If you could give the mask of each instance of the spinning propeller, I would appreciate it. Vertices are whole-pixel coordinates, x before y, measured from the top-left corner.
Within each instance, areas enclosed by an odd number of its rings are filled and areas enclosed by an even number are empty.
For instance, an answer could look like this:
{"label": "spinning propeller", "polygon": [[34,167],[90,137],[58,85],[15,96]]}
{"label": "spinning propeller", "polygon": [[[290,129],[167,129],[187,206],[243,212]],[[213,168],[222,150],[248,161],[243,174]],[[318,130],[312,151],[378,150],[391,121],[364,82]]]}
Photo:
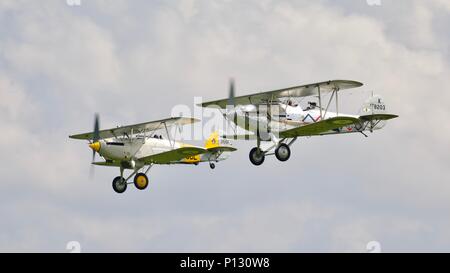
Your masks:
{"label": "spinning propeller", "polygon": [[233,78],[231,78],[230,81],[229,95],[227,104],[226,111],[224,114],[225,120],[227,120],[228,126],[234,128],[233,130],[235,134],[237,133],[236,128],[237,130],[235,123],[233,127],[233,125],[232,120],[231,122],[230,117],[232,117],[233,121],[236,120],[237,117],[235,99],[235,83]]}
{"label": "spinning propeller", "polygon": [[[99,131],[100,125],[100,119],[98,114],[96,112],[94,122],[94,128],[92,141],[89,145],[93,152],[92,157],[92,163],[96,162],[95,161],[96,153],[98,153],[100,151],[101,145],[99,141],[100,139]],[[91,165],[91,176],[93,175],[93,171],[92,166],[94,165]]]}
{"label": "spinning propeller", "polygon": [[229,96],[227,106],[234,106],[232,107],[236,106],[235,103],[235,86],[234,79],[230,79],[230,85]]}

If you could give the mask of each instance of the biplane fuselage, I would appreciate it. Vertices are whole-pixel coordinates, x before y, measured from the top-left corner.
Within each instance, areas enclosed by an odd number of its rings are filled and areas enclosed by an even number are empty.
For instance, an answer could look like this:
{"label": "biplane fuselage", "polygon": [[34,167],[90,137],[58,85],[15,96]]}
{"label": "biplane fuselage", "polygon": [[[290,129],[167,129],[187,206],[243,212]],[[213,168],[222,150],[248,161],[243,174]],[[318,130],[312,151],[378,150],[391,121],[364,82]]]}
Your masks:
{"label": "biplane fuselage", "polygon": [[[373,95],[362,105],[362,115],[350,115],[339,112],[338,97],[342,90],[360,87],[363,83],[347,80],[335,80],[298,86],[236,97],[234,95],[234,82],[230,86],[230,94],[229,98],[198,104],[202,107],[219,109],[225,118],[235,124],[234,134],[220,136],[217,132],[213,133],[206,143],[204,148],[186,144],[170,139],[168,128],[192,124],[200,121],[194,118],[178,117],[103,130],[99,130],[99,119],[96,115],[93,132],[70,136],[70,138],[90,141],[89,145],[93,151],[93,161],[97,152],[107,161],[92,163],[95,165],[120,167],[120,175],[113,180],[113,187],[116,192],[123,193],[126,189],[129,179],[134,176],[134,185],[141,190],[146,188],[148,184],[147,174],[152,166],[156,164],[198,164],[202,162],[209,162],[211,169],[215,168],[214,162],[218,162],[227,158],[226,153],[236,151],[230,144],[228,139],[256,139],[256,147],[250,151],[249,158],[253,165],[259,166],[263,164],[266,156],[275,155],[279,161],[285,162],[291,158],[291,145],[299,138],[335,134],[360,133],[367,137],[366,131],[372,132],[383,128],[387,121],[398,117],[397,115],[385,113],[387,109],[381,97]],[[291,99],[313,97],[318,99],[318,103],[312,102],[304,109]],[[168,140],[152,134],[158,130],[165,130]],[[122,177],[125,169],[130,169],[134,172],[127,178]],[[272,144],[269,148],[263,149],[260,142],[268,142]],[[330,94],[328,103],[322,104],[325,94]],[[335,111],[330,111],[330,104],[335,101]],[[145,173],[137,173],[145,166],[149,166]],[[237,127],[244,129],[245,134],[238,134]]]}
{"label": "biplane fuselage", "polygon": [[[209,162],[210,168],[214,169],[217,162],[222,161],[228,158],[228,153],[236,150],[229,141],[221,138],[217,132],[212,133],[205,143],[205,147],[200,147],[187,144],[177,141],[170,136],[169,128],[174,127],[180,129],[181,126],[192,124],[200,121],[193,118],[177,117],[108,129],[104,130],[100,130],[98,114],[96,115],[93,132],[79,134],[70,136],[71,139],[85,140],[89,140],[89,146],[93,151],[93,165],[115,167],[120,168],[120,176],[114,178],[112,183],[113,189],[118,193],[124,193],[130,180],[134,175],[134,185],[140,190],[146,189],[149,183],[147,175],[153,165],[191,164],[196,165],[202,162]],[[99,162],[95,162],[95,156],[98,152],[106,161]],[[130,169],[134,172],[127,178],[124,177],[124,170]],[[165,129],[166,139],[154,133]],[[147,171],[138,173],[145,166],[148,166]]]}
{"label": "biplane fuselage", "polygon": [[[289,160],[291,153],[291,146],[299,137],[306,137],[337,134],[360,133],[367,137],[366,131],[372,132],[384,128],[386,121],[399,117],[395,115],[386,113],[386,106],[381,97],[372,95],[363,106],[361,115],[350,115],[339,112],[339,104],[338,97],[342,90],[361,87],[362,83],[349,80],[334,80],[257,93],[235,97],[234,82],[230,83],[230,93],[228,99],[222,99],[199,104],[199,106],[220,110],[226,119],[235,124],[233,135],[226,135],[225,138],[246,140],[257,139],[257,146],[250,151],[249,156],[250,160],[254,165],[259,166],[263,164],[266,155],[274,155],[282,162]],[[305,110],[292,99],[305,98],[317,98],[318,102],[308,102],[309,106]],[[271,147],[264,150],[261,146],[262,141],[272,143]],[[335,102],[335,112],[331,111],[330,105]],[[329,93],[328,103],[323,104],[325,97]],[[238,133],[237,127],[244,129],[245,133]]]}
{"label": "biplane fuselage", "polygon": [[[303,109],[300,105],[296,106],[292,106],[285,104],[280,104],[280,113],[271,117],[269,120],[265,114],[259,115],[255,112],[247,112],[248,106],[236,107],[235,111],[227,114],[227,118],[233,121],[236,125],[245,130],[255,133],[259,133],[263,140],[270,141],[272,137],[267,133],[271,132],[276,137],[280,131],[284,131],[315,123],[324,120],[337,117],[345,117],[359,119],[358,115],[345,114],[328,111],[322,117],[320,109]],[[375,123],[371,127],[368,123],[369,121],[359,123],[351,124],[331,130],[321,132],[320,135],[351,133],[359,133],[362,131],[369,131],[380,130],[386,125],[386,121],[382,121]]]}
{"label": "biplane fuselage", "polygon": [[[136,137],[135,139],[131,140],[126,139],[122,140],[109,139],[101,140],[96,144],[92,144],[92,145],[100,155],[106,159],[106,163],[96,164],[105,166],[110,162],[110,166],[116,166],[119,162],[126,168],[131,169],[144,167],[148,162],[141,161],[140,158],[147,158],[177,149],[188,147],[195,147],[195,146],[176,141],[171,141],[167,139],[162,139],[158,137],[152,137],[148,138],[140,137]],[[215,155],[211,153],[204,153],[206,154],[192,155],[186,155],[186,157],[178,160],[160,162],[156,158],[154,163],[171,165],[169,164],[197,164],[203,162],[217,162],[225,160],[228,158],[228,154],[221,154]],[[196,147],[200,149],[204,147]],[[210,148],[206,146],[205,148]]]}

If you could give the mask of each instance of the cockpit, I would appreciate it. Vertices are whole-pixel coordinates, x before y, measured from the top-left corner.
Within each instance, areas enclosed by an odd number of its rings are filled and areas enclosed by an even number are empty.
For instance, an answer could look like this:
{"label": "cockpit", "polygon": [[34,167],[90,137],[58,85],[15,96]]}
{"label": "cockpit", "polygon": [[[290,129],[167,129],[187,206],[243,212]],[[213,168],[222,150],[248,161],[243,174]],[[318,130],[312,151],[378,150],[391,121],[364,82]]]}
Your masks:
{"label": "cockpit", "polygon": [[313,110],[313,109],[317,108],[317,103],[315,102],[308,102],[308,106],[305,110],[305,111],[309,110]]}
{"label": "cockpit", "polygon": [[299,104],[295,101],[290,99],[286,102],[287,105],[293,107],[297,107],[298,105]]}

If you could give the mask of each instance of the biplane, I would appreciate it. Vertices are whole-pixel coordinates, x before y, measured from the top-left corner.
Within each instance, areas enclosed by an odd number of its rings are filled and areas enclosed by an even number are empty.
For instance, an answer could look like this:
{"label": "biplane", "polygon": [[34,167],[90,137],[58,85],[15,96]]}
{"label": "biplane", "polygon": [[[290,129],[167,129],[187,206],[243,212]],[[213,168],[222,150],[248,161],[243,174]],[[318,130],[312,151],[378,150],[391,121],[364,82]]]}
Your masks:
{"label": "biplane", "polygon": [[[339,94],[344,90],[364,86],[360,82],[348,80],[333,80],[277,90],[235,97],[234,81],[230,83],[229,97],[225,99],[207,102],[198,105],[202,107],[218,109],[227,121],[234,125],[234,134],[222,136],[227,139],[246,140],[256,140],[257,145],[249,152],[249,159],[256,166],[262,165],[266,156],[275,155],[277,159],[283,162],[289,160],[291,153],[290,147],[298,138],[303,137],[357,133],[359,133],[367,137],[367,133],[384,128],[386,121],[399,117],[396,115],[388,114],[386,106],[382,97],[378,95],[373,95],[363,104],[360,115],[343,114],[339,112]],[[300,100],[311,98],[306,105],[301,105]],[[262,149],[261,142],[268,143],[268,148]],[[238,129],[245,132],[238,134]]]}
{"label": "biplane", "polygon": [[[200,121],[193,118],[178,117],[109,129],[100,131],[99,116],[96,114],[94,124],[94,131],[70,136],[71,139],[84,140],[89,140],[89,146],[93,152],[92,164],[99,166],[119,167],[121,175],[113,179],[112,185],[115,192],[122,193],[126,191],[128,184],[134,183],[135,187],[140,190],[146,189],[149,184],[148,174],[153,165],[191,164],[196,165],[203,162],[208,162],[211,169],[215,169],[215,163],[222,161],[228,158],[230,152],[237,151],[232,146],[230,141],[221,138],[217,132],[212,133],[205,143],[205,147],[199,147],[179,142],[175,140],[176,136],[176,132],[181,131],[182,126],[189,125]],[[105,159],[105,161],[95,162],[95,157],[97,153]],[[175,126],[180,130],[175,130],[175,136],[171,136],[169,129]],[[132,170],[132,173],[126,178],[124,178],[124,170]],[[166,138],[161,135],[155,133],[161,130],[165,132]],[[134,176],[133,182],[128,181]],[[146,167],[145,172],[140,171]]]}

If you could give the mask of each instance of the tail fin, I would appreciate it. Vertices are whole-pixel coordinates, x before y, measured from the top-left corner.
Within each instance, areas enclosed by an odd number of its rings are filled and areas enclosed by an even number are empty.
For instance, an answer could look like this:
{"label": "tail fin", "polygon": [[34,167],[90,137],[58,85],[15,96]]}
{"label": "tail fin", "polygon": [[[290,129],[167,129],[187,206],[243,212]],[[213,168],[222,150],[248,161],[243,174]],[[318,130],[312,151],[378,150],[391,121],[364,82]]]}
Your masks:
{"label": "tail fin", "polygon": [[371,115],[380,114],[385,114],[387,109],[385,103],[383,99],[380,95],[373,95],[367,99],[361,108],[360,113],[361,116]]}
{"label": "tail fin", "polygon": [[[387,108],[383,98],[379,95],[373,95],[372,93],[372,96],[368,98],[362,106],[359,115],[360,113],[360,118],[364,118],[365,117],[370,118],[370,116],[374,116],[386,114]],[[386,125],[386,121],[384,120],[379,120],[373,129],[381,129]]]}
{"label": "tail fin", "polygon": [[220,145],[219,133],[217,132],[213,132],[207,140],[205,144],[205,148],[208,149],[219,147]]}

